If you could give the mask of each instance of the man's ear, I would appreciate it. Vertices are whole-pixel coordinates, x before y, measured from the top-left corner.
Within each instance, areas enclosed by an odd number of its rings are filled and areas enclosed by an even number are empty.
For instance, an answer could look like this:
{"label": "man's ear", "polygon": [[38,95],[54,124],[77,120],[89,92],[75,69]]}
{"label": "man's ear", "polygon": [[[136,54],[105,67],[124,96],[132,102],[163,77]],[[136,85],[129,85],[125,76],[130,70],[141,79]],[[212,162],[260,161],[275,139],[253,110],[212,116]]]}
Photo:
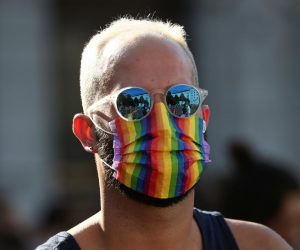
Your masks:
{"label": "man's ear", "polygon": [[203,105],[202,108],[203,119],[204,119],[206,127],[207,128],[209,122],[210,116],[210,109],[208,105]]}
{"label": "man's ear", "polygon": [[97,137],[94,125],[90,118],[87,116],[83,114],[76,114],[73,119],[73,125],[72,127],[74,135],[78,138],[82,145],[85,150],[90,153],[97,153],[97,147],[96,147],[98,140],[97,142]]}

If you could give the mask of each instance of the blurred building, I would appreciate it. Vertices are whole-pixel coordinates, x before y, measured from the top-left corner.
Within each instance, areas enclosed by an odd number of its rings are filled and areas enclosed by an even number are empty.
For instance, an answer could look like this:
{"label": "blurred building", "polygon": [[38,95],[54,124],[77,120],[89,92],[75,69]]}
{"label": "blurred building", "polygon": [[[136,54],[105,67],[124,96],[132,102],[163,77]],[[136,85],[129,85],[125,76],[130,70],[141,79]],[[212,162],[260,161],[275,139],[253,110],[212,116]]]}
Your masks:
{"label": "blurred building", "polygon": [[198,60],[198,65],[200,82],[210,91],[207,99],[212,109],[211,121],[208,129],[209,140],[212,144],[212,160],[217,167],[224,166],[226,146],[231,137],[242,137],[254,143],[263,154],[273,159],[281,159],[291,163],[297,167],[296,171],[299,177],[298,156],[300,149],[299,135],[300,119],[300,99],[298,98],[300,75],[299,67],[300,63],[300,35],[298,31],[300,23],[300,2],[292,0],[256,0],[238,1],[232,0],[212,1],[190,1],[192,33],[191,41]]}

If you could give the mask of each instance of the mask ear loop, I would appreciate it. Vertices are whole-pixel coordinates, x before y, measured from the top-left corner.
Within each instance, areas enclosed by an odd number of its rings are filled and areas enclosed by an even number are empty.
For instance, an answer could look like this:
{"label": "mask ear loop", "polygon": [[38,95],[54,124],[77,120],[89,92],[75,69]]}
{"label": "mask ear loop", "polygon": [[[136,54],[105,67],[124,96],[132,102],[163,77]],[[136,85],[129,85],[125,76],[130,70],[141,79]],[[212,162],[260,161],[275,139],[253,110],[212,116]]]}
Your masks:
{"label": "mask ear loop", "polygon": [[100,159],[104,164],[115,172],[118,170],[115,169],[111,166],[105,161],[101,158]]}
{"label": "mask ear loop", "polygon": [[[97,124],[91,117],[91,115],[89,115],[90,118],[95,127],[100,130],[108,134],[115,135],[117,134],[110,131],[104,129]],[[103,159],[99,157],[100,159],[104,164],[115,172],[116,172],[116,169],[115,169],[109,164],[104,160]]]}
{"label": "mask ear loop", "polygon": [[204,134],[206,132],[207,126],[205,121],[203,118],[203,124],[202,133]]}
{"label": "mask ear loop", "polygon": [[[114,133],[105,129],[104,129],[101,127],[93,120],[92,115],[95,114],[99,116],[102,116],[99,113],[99,111],[92,111],[92,109],[101,104],[102,102],[103,104],[103,99],[100,101],[95,103],[89,107],[87,111],[88,115],[92,122],[95,127],[100,130],[108,134],[115,135],[117,134],[115,133]],[[116,172],[116,169],[115,169],[109,164],[104,160],[101,157],[100,159],[104,164],[115,172]]]}
{"label": "mask ear loop", "polygon": [[[94,111],[96,112],[91,112],[91,114],[89,114],[89,116],[92,122],[96,128],[108,134],[112,135],[116,135],[117,134],[113,132],[105,129],[100,126],[96,123],[92,117],[93,114],[95,114],[99,116],[102,116],[96,113],[100,112],[98,111]],[[106,119],[105,120],[108,122]]]}

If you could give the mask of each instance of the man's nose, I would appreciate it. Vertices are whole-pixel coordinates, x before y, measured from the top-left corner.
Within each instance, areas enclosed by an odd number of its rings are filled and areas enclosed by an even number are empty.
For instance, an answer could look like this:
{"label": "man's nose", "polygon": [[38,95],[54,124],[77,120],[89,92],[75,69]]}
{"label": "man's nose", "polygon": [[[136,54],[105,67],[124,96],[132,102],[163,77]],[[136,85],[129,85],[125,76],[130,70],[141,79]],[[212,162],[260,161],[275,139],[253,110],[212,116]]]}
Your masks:
{"label": "man's nose", "polygon": [[162,102],[164,102],[164,95],[160,93],[155,93],[153,96],[153,103]]}

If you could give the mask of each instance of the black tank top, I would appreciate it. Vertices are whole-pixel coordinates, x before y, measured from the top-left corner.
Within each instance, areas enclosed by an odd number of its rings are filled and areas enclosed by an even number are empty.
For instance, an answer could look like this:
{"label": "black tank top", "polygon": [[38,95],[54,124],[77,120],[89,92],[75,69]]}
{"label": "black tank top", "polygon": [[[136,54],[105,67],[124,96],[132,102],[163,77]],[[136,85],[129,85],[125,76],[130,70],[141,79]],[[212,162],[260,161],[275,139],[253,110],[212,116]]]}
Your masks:
{"label": "black tank top", "polygon": [[[198,209],[194,209],[193,215],[196,221],[201,232],[203,244],[203,250],[238,250],[238,247],[234,238],[224,218],[220,213],[216,212],[210,212],[202,211]],[[75,240],[72,235],[67,232],[60,232],[54,236],[49,239],[46,243],[37,247],[36,250],[80,250],[79,246]]]}
{"label": "black tank top", "polygon": [[199,210],[195,208],[194,211],[194,217],[196,221],[201,232],[203,243],[203,250],[237,250],[239,249],[232,233],[222,214],[218,212],[208,212]]}

